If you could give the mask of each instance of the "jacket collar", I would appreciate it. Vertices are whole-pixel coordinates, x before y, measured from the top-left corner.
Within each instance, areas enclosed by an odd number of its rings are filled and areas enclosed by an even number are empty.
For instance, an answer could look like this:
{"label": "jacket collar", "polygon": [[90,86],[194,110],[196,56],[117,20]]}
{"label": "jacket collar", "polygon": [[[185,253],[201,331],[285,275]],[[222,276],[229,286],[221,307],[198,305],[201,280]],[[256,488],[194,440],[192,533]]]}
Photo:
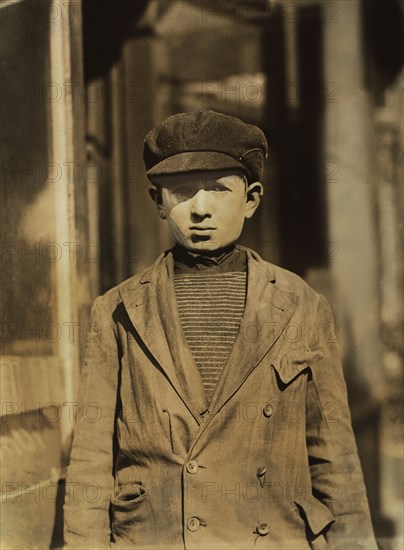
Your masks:
{"label": "jacket collar", "polygon": [[[134,277],[119,287],[120,294],[132,324],[176,391],[199,424],[201,420],[200,414],[207,406],[204,388],[198,369],[183,335],[176,302],[173,278],[173,259],[171,251],[166,251],[139,277]],[[272,347],[292,315],[297,303],[297,296],[293,293],[280,288],[276,283],[276,272],[273,265],[263,261],[255,251],[237,245],[247,252],[248,278],[246,304],[239,332],[221,376],[209,407],[211,411],[220,409],[234,393]]]}

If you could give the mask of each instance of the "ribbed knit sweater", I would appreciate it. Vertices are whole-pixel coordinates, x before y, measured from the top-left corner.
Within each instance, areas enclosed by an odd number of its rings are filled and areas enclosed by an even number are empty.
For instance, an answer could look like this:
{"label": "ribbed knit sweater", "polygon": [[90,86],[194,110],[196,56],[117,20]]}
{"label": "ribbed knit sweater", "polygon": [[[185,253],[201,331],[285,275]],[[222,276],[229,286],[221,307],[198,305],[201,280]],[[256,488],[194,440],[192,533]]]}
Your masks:
{"label": "ribbed knit sweater", "polygon": [[180,319],[184,335],[195,361],[199,369],[208,400],[210,401],[239,330],[240,324],[244,310],[246,291],[246,272],[237,271],[229,272],[217,272],[207,269],[194,273],[177,273],[174,277],[174,281]]}

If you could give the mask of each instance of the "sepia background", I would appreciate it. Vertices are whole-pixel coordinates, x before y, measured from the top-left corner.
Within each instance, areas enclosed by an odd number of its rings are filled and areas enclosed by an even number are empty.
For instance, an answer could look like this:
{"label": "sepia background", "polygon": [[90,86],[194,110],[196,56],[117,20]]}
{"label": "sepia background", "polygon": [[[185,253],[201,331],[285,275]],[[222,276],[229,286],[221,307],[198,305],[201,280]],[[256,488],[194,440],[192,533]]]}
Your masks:
{"label": "sepia background", "polygon": [[247,223],[241,242],[259,252],[264,258],[294,271],[330,300],[336,317],[353,418],[376,534],[383,549],[403,549],[402,395],[403,171],[402,158],[403,128],[404,2],[389,0],[290,1],[286,0],[148,0],[4,0],[0,1],[1,95],[2,326],[1,373],[1,548],[60,548],[62,544],[62,504],[82,355],[88,328],[89,307],[96,296],[143,268],[171,243],[149,197],[142,159],[143,137],[155,125],[171,114],[196,109],[215,109],[261,126],[268,138],[270,150],[264,177],[265,197],[254,219]]}

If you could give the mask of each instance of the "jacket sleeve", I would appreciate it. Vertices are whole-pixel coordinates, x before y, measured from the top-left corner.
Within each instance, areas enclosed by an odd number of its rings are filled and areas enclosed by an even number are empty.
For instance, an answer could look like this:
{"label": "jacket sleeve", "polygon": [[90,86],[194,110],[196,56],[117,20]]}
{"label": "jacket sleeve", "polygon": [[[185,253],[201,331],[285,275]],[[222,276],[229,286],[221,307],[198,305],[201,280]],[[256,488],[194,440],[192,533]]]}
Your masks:
{"label": "jacket sleeve", "polygon": [[119,361],[117,342],[111,320],[103,305],[104,298],[100,297],[95,300],[91,313],[91,320],[87,333],[87,339],[84,362],[81,377],[72,448],[67,476],[64,510],[65,525],[64,532],[66,548],[110,548],[110,531],[109,506],[114,483],[113,472],[113,442],[118,381]]}
{"label": "jacket sleeve", "polygon": [[368,550],[377,549],[377,544],[374,537],[364,482],[352,427],[346,387],[342,368],[332,312],[324,297],[320,296],[315,325],[318,329],[317,342],[311,343],[311,347],[321,348],[323,358],[312,364],[312,378],[309,382],[307,393],[307,445],[312,484],[313,495],[322,501],[330,510],[336,519],[324,535],[329,548],[347,548],[351,550],[361,548]]}

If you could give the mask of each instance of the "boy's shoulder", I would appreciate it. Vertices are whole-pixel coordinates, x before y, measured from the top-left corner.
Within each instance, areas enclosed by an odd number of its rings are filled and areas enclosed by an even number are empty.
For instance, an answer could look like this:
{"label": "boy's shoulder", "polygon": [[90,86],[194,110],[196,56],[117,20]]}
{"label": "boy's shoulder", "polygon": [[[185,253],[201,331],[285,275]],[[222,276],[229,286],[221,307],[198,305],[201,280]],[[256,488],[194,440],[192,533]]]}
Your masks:
{"label": "boy's shoulder", "polygon": [[287,269],[263,259],[257,252],[246,247],[239,246],[239,248],[244,249],[246,252],[248,257],[256,261],[259,267],[262,271],[262,275],[271,283],[277,286],[281,290],[288,293],[293,293],[299,295],[299,296],[303,294],[318,300],[319,295],[304,279],[295,273]]}
{"label": "boy's shoulder", "polygon": [[140,287],[144,284],[151,281],[161,266],[164,262],[165,257],[169,251],[165,251],[157,257],[155,261],[150,265],[111,288],[101,295],[96,298],[96,300],[100,300],[107,304],[116,305],[122,301],[122,294],[133,291]]}

